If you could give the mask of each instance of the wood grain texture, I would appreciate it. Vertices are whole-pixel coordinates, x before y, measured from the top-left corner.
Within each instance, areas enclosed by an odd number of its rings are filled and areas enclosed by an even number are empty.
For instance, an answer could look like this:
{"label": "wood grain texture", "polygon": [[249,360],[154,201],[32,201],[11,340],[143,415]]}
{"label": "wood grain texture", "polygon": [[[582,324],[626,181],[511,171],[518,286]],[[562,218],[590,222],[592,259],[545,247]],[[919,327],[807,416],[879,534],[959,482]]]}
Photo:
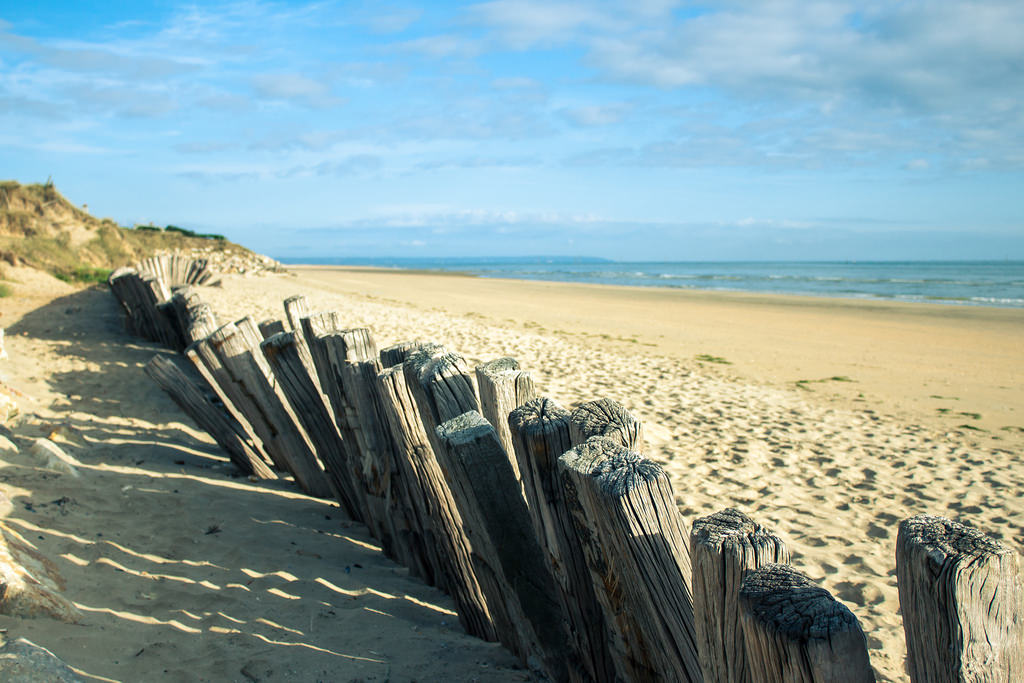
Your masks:
{"label": "wood grain texture", "polygon": [[255,339],[257,346],[261,338],[254,322],[250,325],[243,320],[241,326],[231,323],[222,327],[200,344],[200,354],[205,347],[219,359],[231,381],[237,386],[237,394],[249,398],[245,406],[239,406],[253,425],[261,421],[265,427],[264,447],[274,455],[275,462],[282,462],[291,472],[302,489],[311,495],[322,497],[333,497],[333,491],[309,441],[279,389],[265,358],[251,342]]}
{"label": "wood grain texture", "polygon": [[305,344],[299,332],[281,332],[262,342],[261,348],[295,414],[300,421],[325,468],[326,474],[335,496],[346,515],[353,519],[357,511],[358,499],[354,491],[346,461],[347,454],[343,446],[341,436],[318,388],[314,382],[307,365],[301,357]]}
{"label": "wood grain texture", "polygon": [[289,327],[293,331],[302,332],[301,319],[308,316],[311,312],[308,300],[304,295],[294,295],[283,300],[283,306],[285,314]]}
{"label": "wood grain texture", "polygon": [[280,319],[269,318],[260,322],[259,327],[260,332],[264,339],[268,339],[276,334],[281,333],[286,331],[284,321]]}
{"label": "wood grain texture", "polygon": [[605,437],[594,437],[560,457],[559,463],[568,495],[576,496],[580,509],[576,520],[588,530],[583,534],[603,549],[603,557],[595,557],[584,548],[595,589],[609,623],[616,625],[626,647],[620,655],[627,678],[651,680],[702,681],[697,655],[689,584],[691,573],[687,532],[677,509],[667,473],[659,465]]}
{"label": "wood grain texture", "polygon": [[970,526],[940,517],[922,515],[905,520],[899,526],[896,550],[896,563],[899,594],[907,645],[907,671],[912,681],[1003,682],[1024,680],[1024,620],[1019,559],[1011,548]]}
{"label": "wood grain texture", "polygon": [[611,399],[603,398],[583,403],[573,411],[571,417],[571,434],[573,445],[578,445],[595,436],[607,437],[634,451],[642,452],[644,448],[642,424],[627,409]]}
{"label": "wood grain texture", "polygon": [[848,608],[791,566],[783,564],[768,564],[745,573],[739,595],[741,618],[751,681],[755,683],[773,683],[779,681],[791,681],[795,683],[869,683],[875,680],[866,649],[866,638],[856,617]]}
{"label": "wood grain texture", "polygon": [[420,493],[413,498],[430,557],[435,584],[450,594],[456,602],[460,622],[469,634],[488,641],[497,641],[497,635],[483,592],[473,570],[472,550],[456,505],[427,435],[413,394],[407,383],[403,366],[397,365],[383,370],[378,376],[382,400],[399,457],[416,486],[410,485],[410,491]]}
{"label": "wood grain texture", "polygon": [[257,450],[247,438],[242,426],[221,406],[215,405],[191,379],[171,360],[164,356],[156,355],[145,365],[145,371],[200,428],[207,432],[228,455],[231,460],[244,474],[263,479],[277,479],[276,475],[265,463]]}
{"label": "wood grain texture", "polygon": [[595,594],[583,549],[576,531],[572,513],[566,501],[558,468],[558,458],[571,448],[570,433],[570,413],[550,398],[534,398],[512,411],[507,419],[527,507],[539,541],[547,556],[559,593],[577,659],[582,667],[581,680],[612,681],[622,677],[622,673],[617,674],[614,661],[607,646],[610,636],[601,607]]}
{"label": "wood grain texture", "polygon": [[418,341],[405,341],[387,347],[380,350],[379,355],[383,368],[387,368],[402,364],[411,352],[423,344]]}
{"label": "wood grain texture", "polygon": [[705,681],[721,681],[725,683],[745,683],[751,679],[747,663],[738,600],[741,583],[746,572],[771,563],[789,563],[789,551],[778,536],[756,523],[740,511],[729,508],[694,521],[690,538],[695,629],[700,664]]}
{"label": "wood grain texture", "polygon": [[482,415],[487,419],[496,430],[500,442],[508,455],[517,480],[520,478],[519,466],[515,456],[508,421],[510,412],[537,396],[533,381],[529,373],[521,370],[519,364],[514,358],[506,357],[484,363],[476,368],[476,376]]}

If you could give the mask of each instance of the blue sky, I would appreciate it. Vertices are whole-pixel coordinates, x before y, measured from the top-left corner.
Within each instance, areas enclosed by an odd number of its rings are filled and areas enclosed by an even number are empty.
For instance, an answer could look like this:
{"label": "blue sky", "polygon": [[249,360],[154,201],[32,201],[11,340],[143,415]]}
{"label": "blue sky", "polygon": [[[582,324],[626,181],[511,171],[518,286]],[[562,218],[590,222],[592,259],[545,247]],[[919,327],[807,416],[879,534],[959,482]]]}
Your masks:
{"label": "blue sky", "polygon": [[0,176],[29,183],[52,179],[70,199],[123,224],[151,221],[216,232],[276,257],[569,255],[654,260],[1024,258],[1024,3],[1013,1],[800,1],[728,2],[501,0],[480,3],[240,2],[203,4],[43,2],[0,5]]}

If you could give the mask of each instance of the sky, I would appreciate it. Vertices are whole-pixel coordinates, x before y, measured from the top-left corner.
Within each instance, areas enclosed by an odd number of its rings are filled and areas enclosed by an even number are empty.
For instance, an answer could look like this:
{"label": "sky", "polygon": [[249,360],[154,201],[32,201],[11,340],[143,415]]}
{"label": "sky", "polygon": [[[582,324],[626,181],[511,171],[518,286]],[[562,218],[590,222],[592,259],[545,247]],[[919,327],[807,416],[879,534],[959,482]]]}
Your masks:
{"label": "sky", "polygon": [[722,2],[523,0],[460,3],[314,2],[12,2],[0,3],[0,177],[27,183],[51,179],[70,200],[123,225],[152,222],[214,232],[278,258],[580,256],[633,260],[860,260],[1024,258],[1024,4],[1018,0],[910,0]]}

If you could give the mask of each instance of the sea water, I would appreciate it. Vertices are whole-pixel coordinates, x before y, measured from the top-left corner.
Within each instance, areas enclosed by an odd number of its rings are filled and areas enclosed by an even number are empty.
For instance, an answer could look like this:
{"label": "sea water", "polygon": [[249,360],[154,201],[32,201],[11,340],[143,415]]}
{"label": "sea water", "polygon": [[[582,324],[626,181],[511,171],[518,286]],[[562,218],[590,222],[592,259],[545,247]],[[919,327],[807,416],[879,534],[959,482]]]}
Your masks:
{"label": "sea water", "polygon": [[314,261],[321,264],[347,264],[463,272],[482,277],[488,277],[673,288],[738,291],[1003,307],[1024,307],[1024,261],[866,262],[625,262],[560,258],[488,259],[325,259]]}

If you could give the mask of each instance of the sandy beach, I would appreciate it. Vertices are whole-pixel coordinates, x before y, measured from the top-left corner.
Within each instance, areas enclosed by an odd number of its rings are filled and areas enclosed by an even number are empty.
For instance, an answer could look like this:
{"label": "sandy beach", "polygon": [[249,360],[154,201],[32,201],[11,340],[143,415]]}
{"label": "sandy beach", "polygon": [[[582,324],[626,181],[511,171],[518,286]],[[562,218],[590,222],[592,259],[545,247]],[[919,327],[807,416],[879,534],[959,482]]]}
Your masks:
{"label": "sandy beach", "polygon": [[[199,288],[221,320],[281,318],[283,298],[303,293],[315,310],[338,309],[352,327],[369,326],[380,346],[411,339],[441,342],[473,363],[513,355],[533,376],[539,391],[568,407],[602,396],[621,402],[645,424],[650,456],[668,468],[685,522],[732,505],[780,533],[793,551],[793,563],[847,604],[862,622],[879,680],[905,681],[903,641],[893,559],[898,520],[924,512],[971,523],[1019,550],[1024,549],[1024,470],[1018,458],[1024,444],[1024,310],[515,281],[368,269],[293,266],[288,273],[254,278],[227,276],[222,287]],[[526,673],[505,650],[462,634],[449,599],[382,556],[363,527],[343,519],[336,505],[304,496],[289,482],[256,483],[237,477],[227,459],[144,374],[141,366],[155,353],[170,353],[125,334],[113,296],[102,289],[76,290],[53,280],[32,285],[33,294],[1,302],[10,360],[0,363],[4,384],[16,392],[23,417],[7,436],[1,489],[14,504],[3,525],[54,561],[67,582],[66,594],[85,615],[80,625],[0,617],[7,637],[26,636],[96,680],[526,680]],[[26,456],[28,442],[48,435],[80,463],[78,479],[42,470]]]}

